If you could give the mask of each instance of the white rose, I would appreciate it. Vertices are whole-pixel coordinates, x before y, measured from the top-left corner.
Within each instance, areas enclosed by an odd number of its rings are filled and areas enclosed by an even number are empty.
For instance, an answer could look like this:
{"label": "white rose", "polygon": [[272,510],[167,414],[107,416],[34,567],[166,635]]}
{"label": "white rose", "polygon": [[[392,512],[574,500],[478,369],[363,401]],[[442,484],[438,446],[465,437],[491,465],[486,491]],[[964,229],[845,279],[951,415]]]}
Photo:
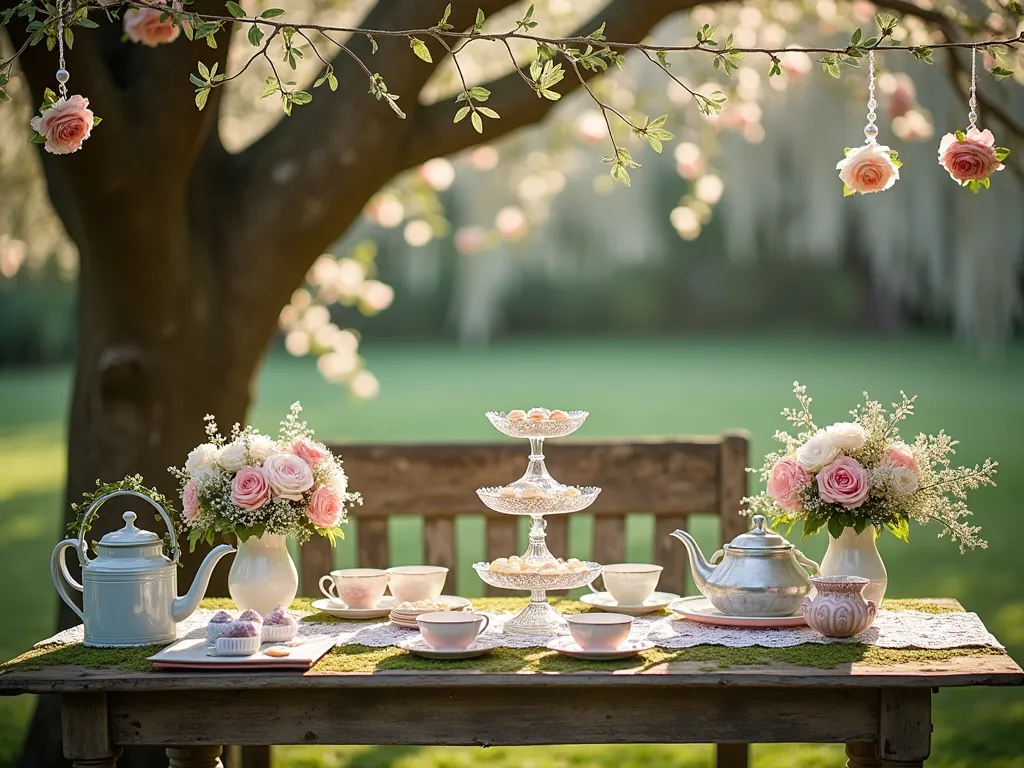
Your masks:
{"label": "white rose", "polygon": [[806,443],[798,448],[796,454],[796,461],[805,471],[815,473],[834,460],[839,454],[839,450],[836,446],[827,432],[820,429],[816,434],[811,437]]}
{"label": "white rose", "polygon": [[274,497],[288,499],[294,501],[301,501],[303,493],[307,491],[313,486],[314,480],[312,472],[307,463],[293,454],[276,453],[271,455],[264,461],[263,469],[271,488]]}
{"label": "white rose", "polygon": [[918,487],[918,476],[911,468],[902,466],[894,466],[891,471],[891,486],[894,492],[901,495],[906,495],[914,493]]}
{"label": "white rose", "polygon": [[278,448],[276,442],[268,436],[260,434],[256,434],[251,437],[249,444],[249,452],[252,459],[259,462],[263,462],[271,455],[277,452]]}
{"label": "white rose", "polygon": [[224,469],[231,472],[236,472],[242,469],[246,464],[246,453],[245,446],[242,440],[236,440],[224,446],[219,450],[217,460],[220,466]]}
{"label": "white rose", "polygon": [[213,470],[212,465],[216,462],[219,449],[217,446],[211,443],[204,443],[193,449],[189,454],[185,464],[185,471],[194,476],[197,470],[204,467],[208,467]]}
{"label": "white rose", "polygon": [[853,451],[857,450],[863,446],[866,440],[867,434],[863,427],[856,423],[846,422],[833,424],[825,429],[835,446],[842,450],[849,451]]}
{"label": "white rose", "polygon": [[342,470],[338,469],[332,473],[328,483],[339,495],[344,496],[347,491],[347,476]]}

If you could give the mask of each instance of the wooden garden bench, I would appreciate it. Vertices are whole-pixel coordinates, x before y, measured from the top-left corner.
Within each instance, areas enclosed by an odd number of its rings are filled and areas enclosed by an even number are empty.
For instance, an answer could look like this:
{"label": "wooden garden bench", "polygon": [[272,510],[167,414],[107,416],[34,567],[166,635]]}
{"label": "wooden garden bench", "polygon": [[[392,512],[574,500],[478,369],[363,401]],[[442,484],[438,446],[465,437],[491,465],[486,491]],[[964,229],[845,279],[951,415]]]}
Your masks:
{"label": "wooden garden bench", "polygon": [[[687,517],[698,513],[719,515],[721,539],[725,543],[747,529],[746,519],[737,514],[741,498],[746,495],[749,440],[745,433],[731,432],[719,437],[690,437],[591,442],[564,440],[545,444],[546,463],[554,478],[574,485],[597,485],[603,489],[596,503],[583,514],[594,514],[593,559],[604,564],[626,561],[625,520],[630,513],[654,513],[653,561],[665,567],[658,589],[684,594],[687,564],[685,552],[667,535],[673,530],[687,527]],[[511,440],[492,444],[331,445],[332,450],[341,455],[353,487],[364,495],[365,503],[350,510],[357,536],[357,565],[367,567],[387,568],[390,564],[388,522],[393,515],[417,515],[423,518],[424,563],[450,568],[446,592],[457,594],[467,586],[458,583],[455,517],[462,515],[485,516],[487,559],[517,553],[517,518],[488,511],[475,495],[476,488],[507,484],[521,476],[526,466],[528,452],[525,440]],[[300,561],[300,594],[319,596],[319,578],[334,568],[332,549],[326,540],[317,538],[302,546]],[[558,557],[578,555],[568,549],[568,515],[547,517],[548,548]],[[746,744],[719,744],[716,763],[719,768],[746,768],[748,751]],[[263,768],[269,764],[269,747],[244,747],[244,768]]]}

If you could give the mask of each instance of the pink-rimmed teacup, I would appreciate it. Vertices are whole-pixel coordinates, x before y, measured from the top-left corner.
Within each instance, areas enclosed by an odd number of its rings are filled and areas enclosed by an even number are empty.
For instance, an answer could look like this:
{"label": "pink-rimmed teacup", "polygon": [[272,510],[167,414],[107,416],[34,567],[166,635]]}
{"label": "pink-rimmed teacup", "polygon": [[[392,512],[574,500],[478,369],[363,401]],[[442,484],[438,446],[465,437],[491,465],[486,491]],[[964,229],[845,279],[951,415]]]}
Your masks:
{"label": "pink-rimmed teacup", "polygon": [[387,589],[389,578],[387,571],[379,569],[363,568],[353,568],[334,571],[320,578],[320,588],[322,593],[331,600],[342,603],[349,608],[360,609],[368,609],[376,607]]}
{"label": "pink-rimmed teacup", "polygon": [[489,624],[489,618],[483,614],[459,611],[429,613],[418,616],[416,620],[424,641],[434,649],[442,651],[455,651],[467,649]]}
{"label": "pink-rimmed teacup", "polygon": [[633,616],[614,613],[585,613],[587,614],[570,615],[565,617],[571,636],[582,649],[588,651],[611,651],[616,650],[625,643],[628,638],[633,622]]}

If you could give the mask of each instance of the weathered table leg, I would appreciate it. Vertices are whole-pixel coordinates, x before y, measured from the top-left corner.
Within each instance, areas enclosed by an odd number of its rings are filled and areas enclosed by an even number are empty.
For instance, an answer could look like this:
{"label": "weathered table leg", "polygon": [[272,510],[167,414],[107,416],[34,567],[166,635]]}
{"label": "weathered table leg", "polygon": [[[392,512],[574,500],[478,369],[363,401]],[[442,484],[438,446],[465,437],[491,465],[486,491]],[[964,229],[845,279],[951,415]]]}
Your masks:
{"label": "weathered table leg", "polygon": [[169,760],[169,768],[222,768],[220,757],[222,753],[222,746],[194,746],[190,747],[170,747],[165,750]]}
{"label": "weathered table leg", "polygon": [[882,689],[879,730],[879,754],[881,765],[885,768],[922,768],[930,753],[931,723],[931,693],[929,689]]}
{"label": "weathered table leg", "polygon": [[878,758],[878,745],[875,743],[846,743],[847,768],[881,768],[881,764]]}
{"label": "weathered table leg", "polygon": [[121,752],[120,748],[113,745],[109,726],[106,694],[98,693],[87,694],[65,694],[61,699],[62,731],[62,744],[65,757],[72,762],[73,768],[115,768],[117,759]]}
{"label": "weathered table leg", "polygon": [[748,768],[748,745],[743,743],[716,744],[716,757],[715,764],[716,768]]}

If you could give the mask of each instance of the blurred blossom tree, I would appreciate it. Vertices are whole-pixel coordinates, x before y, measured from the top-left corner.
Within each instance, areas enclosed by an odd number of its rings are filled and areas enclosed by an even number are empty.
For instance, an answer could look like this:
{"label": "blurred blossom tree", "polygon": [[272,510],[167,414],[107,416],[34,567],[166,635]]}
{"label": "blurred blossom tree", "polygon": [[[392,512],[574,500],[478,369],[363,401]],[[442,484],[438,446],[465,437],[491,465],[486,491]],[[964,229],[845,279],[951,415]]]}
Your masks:
{"label": "blurred blossom tree", "polygon": [[[71,91],[86,97],[102,122],[72,156],[40,154],[50,200],[78,254],[77,348],[69,441],[68,500],[74,500],[95,481],[140,472],[159,486],[201,436],[203,414],[213,413],[222,424],[245,419],[255,370],[278,326],[292,355],[315,355],[324,377],[347,385],[356,397],[375,397],[379,384],[360,359],[358,335],[333,323],[329,307],[337,302],[371,315],[390,306],[394,291],[375,277],[373,243],[361,242],[341,257],[324,253],[362,215],[381,227],[400,228],[408,245],[420,246],[450,233],[441,194],[455,183],[456,168],[445,156],[473,147],[461,167],[502,174],[512,193],[494,217],[454,231],[455,248],[468,255],[527,237],[566,186],[565,156],[575,147],[604,147],[607,172],[593,182],[597,193],[632,180],[644,152],[661,152],[685,127],[686,139],[670,146],[679,175],[693,185],[669,218],[681,238],[696,239],[725,192],[723,178],[712,167],[725,130],[756,144],[764,138],[760,100],[821,70],[863,89],[857,66],[873,48],[883,52],[878,85],[892,132],[905,139],[933,139],[932,119],[916,100],[913,80],[894,67],[901,60],[929,63],[941,56],[966,100],[967,47],[978,46],[993,77],[1021,79],[1022,5],[994,0],[939,11],[901,0],[843,3],[751,2],[723,9],[689,0],[451,0],[289,0],[277,9],[263,1],[132,2],[8,0],[2,18],[9,35],[0,69],[0,100],[15,99],[0,115],[0,161],[6,181],[1,208],[0,275],[11,276],[24,263],[52,256],[73,270],[68,242],[59,237],[28,153],[13,149],[30,100],[52,109],[58,21],[63,24]],[[580,88],[588,106],[568,109],[546,152],[524,146],[521,163],[499,165],[499,148],[481,144],[542,120],[563,95]],[[53,765],[59,760],[59,718],[47,703],[35,720],[23,766]],[[980,90],[983,114],[1006,142],[1024,133],[987,84]],[[676,11],[691,12],[646,43],[654,27]]]}

